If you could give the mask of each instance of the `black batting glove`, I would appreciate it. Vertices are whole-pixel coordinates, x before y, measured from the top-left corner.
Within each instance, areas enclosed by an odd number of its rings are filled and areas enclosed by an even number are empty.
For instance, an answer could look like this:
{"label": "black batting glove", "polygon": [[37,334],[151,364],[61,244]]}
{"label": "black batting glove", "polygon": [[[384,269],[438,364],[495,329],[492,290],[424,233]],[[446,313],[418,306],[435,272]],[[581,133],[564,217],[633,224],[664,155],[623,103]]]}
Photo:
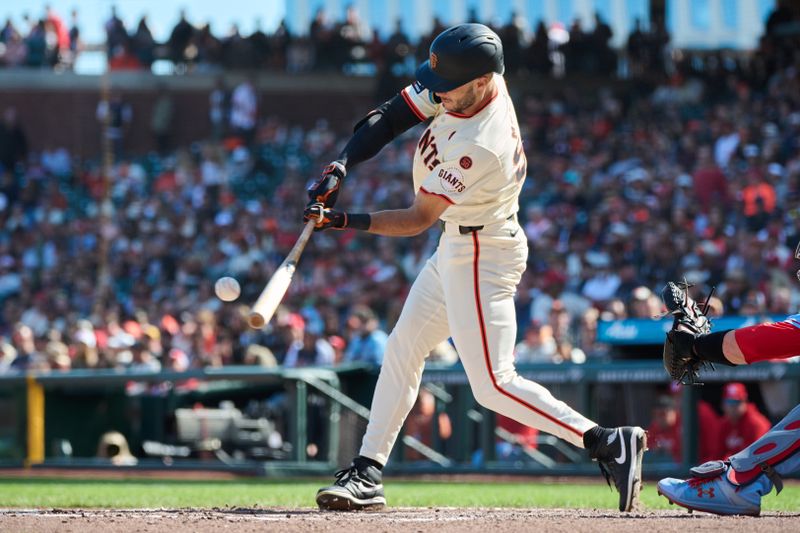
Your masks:
{"label": "black batting glove", "polygon": [[307,206],[304,211],[304,220],[316,220],[315,231],[319,231],[331,228],[336,229],[345,229],[347,226],[348,217],[346,213],[327,208],[321,203],[314,203]]}
{"label": "black batting glove", "polygon": [[324,170],[319,180],[309,187],[308,194],[310,200],[309,205],[316,203],[320,203],[327,208],[331,208],[335,205],[341,183],[346,175],[346,167],[339,161],[333,161]]}

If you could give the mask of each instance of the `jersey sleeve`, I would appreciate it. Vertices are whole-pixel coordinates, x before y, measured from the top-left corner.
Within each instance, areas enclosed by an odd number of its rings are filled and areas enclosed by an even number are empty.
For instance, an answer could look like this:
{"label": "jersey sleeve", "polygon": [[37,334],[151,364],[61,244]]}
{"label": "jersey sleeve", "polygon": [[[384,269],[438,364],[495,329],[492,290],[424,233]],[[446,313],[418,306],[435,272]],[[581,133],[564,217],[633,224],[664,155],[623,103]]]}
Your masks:
{"label": "jersey sleeve", "polygon": [[423,122],[436,114],[439,105],[434,101],[432,93],[416,81],[402,90],[400,94],[405,101],[417,117]]}
{"label": "jersey sleeve", "polygon": [[443,161],[434,167],[421,184],[420,191],[424,193],[436,195],[442,197],[452,205],[459,205],[467,202],[488,178],[494,172],[499,168],[499,161],[496,155],[487,149],[476,145],[462,144],[449,147]]}

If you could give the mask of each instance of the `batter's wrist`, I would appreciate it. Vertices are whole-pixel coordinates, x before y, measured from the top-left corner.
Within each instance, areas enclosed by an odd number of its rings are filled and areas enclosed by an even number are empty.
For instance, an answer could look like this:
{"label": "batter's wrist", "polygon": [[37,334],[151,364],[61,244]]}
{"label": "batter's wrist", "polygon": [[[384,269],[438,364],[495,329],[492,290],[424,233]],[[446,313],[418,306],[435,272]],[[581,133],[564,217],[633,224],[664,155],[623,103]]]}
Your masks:
{"label": "batter's wrist", "polygon": [[368,231],[370,227],[371,223],[371,215],[364,213],[346,213],[346,227],[352,229],[364,231]]}

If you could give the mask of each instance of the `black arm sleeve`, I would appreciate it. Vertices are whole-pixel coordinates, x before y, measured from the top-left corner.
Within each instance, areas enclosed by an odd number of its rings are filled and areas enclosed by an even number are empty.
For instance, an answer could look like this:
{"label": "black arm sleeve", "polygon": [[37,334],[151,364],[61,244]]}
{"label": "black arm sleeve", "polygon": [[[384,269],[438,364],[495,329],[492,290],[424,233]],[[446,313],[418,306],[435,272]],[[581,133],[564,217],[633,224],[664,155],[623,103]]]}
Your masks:
{"label": "black arm sleeve", "polygon": [[341,153],[338,159],[349,169],[359,163],[375,156],[389,142],[421,121],[399,94],[390,100],[380,105],[354,126],[354,133]]}

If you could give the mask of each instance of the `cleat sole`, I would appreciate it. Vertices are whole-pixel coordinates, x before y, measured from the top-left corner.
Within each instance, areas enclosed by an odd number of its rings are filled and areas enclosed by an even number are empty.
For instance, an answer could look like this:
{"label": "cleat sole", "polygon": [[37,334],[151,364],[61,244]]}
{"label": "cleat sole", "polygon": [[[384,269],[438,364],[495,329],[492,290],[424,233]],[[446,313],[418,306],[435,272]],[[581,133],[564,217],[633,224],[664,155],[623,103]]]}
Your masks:
{"label": "cleat sole", "polygon": [[340,494],[328,493],[323,492],[317,495],[316,502],[321,511],[378,511],[383,510],[386,506],[386,500],[382,497],[378,497],[367,500],[358,500],[354,498],[345,497]]}

